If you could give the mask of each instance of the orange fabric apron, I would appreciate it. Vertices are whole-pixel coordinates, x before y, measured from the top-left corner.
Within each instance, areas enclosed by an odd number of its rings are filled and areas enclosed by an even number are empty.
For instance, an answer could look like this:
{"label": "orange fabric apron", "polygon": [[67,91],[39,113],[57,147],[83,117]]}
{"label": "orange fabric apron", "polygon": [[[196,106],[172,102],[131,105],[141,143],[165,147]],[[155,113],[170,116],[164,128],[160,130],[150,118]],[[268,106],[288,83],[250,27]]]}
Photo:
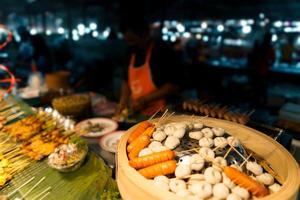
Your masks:
{"label": "orange fabric apron", "polygon": [[[135,62],[136,56],[137,55],[133,54],[131,56],[128,74],[129,85],[131,92],[131,101],[135,101],[141,97],[145,96],[156,91],[157,89],[152,79],[150,64],[151,55],[153,46],[153,44],[151,44],[149,48],[147,50],[145,62],[142,66],[136,67],[135,66]],[[166,104],[165,100],[161,99],[150,103],[141,112],[146,115],[152,115],[157,111],[161,109],[165,108]]]}

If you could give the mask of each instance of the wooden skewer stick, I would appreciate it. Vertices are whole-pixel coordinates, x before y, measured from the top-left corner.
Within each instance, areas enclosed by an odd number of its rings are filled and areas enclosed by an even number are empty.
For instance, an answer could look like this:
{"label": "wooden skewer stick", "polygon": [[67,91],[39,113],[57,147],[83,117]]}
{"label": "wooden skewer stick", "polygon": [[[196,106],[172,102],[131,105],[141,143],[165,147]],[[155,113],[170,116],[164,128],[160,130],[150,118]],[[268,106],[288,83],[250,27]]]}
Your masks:
{"label": "wooden skewer stick", "polygon": [[9,172],[13,175],[19,172],[24,169],[24,168],[30,164],[28,161],[27,163],[23,163],[16,168],[15,168],[11,171]]}
{"label": "wooden skewer stick", "polygon": [[188,153],[186,152],[196,151],[200,149],[200,147],[198,147],[190,149],[177,152],[175,153],[177,154]]}
{"label": "wooden skewer stick", "polygon": [[44,176],[43,178],[42,178],[31,188],[26,192],[22,198],[23,199],[25,199],[26,196],[40,184],[45,178]]}
{"label": "wooden skewer stick", "polygon": [[148,120],[149,121],[153,119],[161,110],[161,109],[157,110]]}
{"label": "wooden skewer stick", "polygon": [[232,146],[229,147],[231,148],[229,148],[224,156],[224,159],[226,159],[226,158],[229,154],[232,149]]}
{"label": "wooden skewer stick", "polygon": [[252,115],[256,110],[255,109],[251,110],[248,114],[245,115],[248,117]]}
{"label": "wooden skewer stick", "polygon": [[37,199],[47,192],[51,189],[51,186],[48,187],[37,195],[33,198],[32,199],[32,200],[36,200]]}
{"label": "wooden skewer stick", "polygon": [[248,162],[248,161],[252,155],[252,153],[250,153],[250,155],[245,159],[247,160],[244,160],[242,164],[240,165],[241,169],[245,163]]}
{"label": "wooden skewer stick", "polygon": [[24,160],[26,159],[22,160],[20,160],[13,163],[10,165],[13,166],[15,168],[19,168],[19,166],[23,165],[21,164],[29,163],[30,160],[28,159]]}
{"label": "wooden skewer stick", "polygon": [[9,155],[17,152],[21,150],[20,149],[19,147],[15,148],[14,148],[10,151],[8,152],[3,156],[8,155]]}
{"label": "wooden skewer stick", "polygon": [[24,111],[17,113],[9,116],[9,117],[6,118],[6,120],[5,124],[9,123],[8,122],[17,118],[26,113],[22,112]]}
{"label": "wooden skewer stick", "polygon": [[217,146],[211,151],[215,151],[221,147]]}
{"label": "wooden skewer stick", "polygon": [[10,159],[11,159],[19,155],[21,155],[21,152],[19,151],[15,151],[17,152],[13,152],[8,154],[4,154],[5,158]]}
{"label": "wooden skewer stick", "polygon": [[0,143],[0,145],[4,144],[11,138],[8,138],[6,139]]}
{"label": "wooden skewer stick", "polygon": [[23,154],[21,154],[12,158],[6,158],[10,161],[9,162],[13,163],[20,160],[24,160],[28,157]]}
{"label": "wooden skewer stick", "polygon": [[210,117],[208,115],[204,115],[206,116],[201,117],[200,120]]}
{"label": "wooden skewer stick", "polygon": [[229,144],[227,144],[231,146],[233,150],[237,153],[245,160],[247,159],[233,146]]}
{"label": "wooden skewer stick", "polygon": [[175,114],[175,112],[170,113],[168,116],[166,114],[165,120],[169,119],[169,118]]}
{"label": "wooden skewer stick", "polygon": [[50,194],[50,192],[47,192],[46,194],[42,196],[39,200],[43,200],[46,196]]}
{"label": "wooden skewer stick", "polygon": [[36,177],[33,177],[31,178],[17,188],[12,192],[7,195],[8,198],[14,194],[20,189],[26,185],[34,179]]}
{"label": "wooden skewer stick", "polygon": [[168,109],[166,109],[162,116],[160,118],[157,123],[158,126],[163,118],[164,118],[168,111]]}
{"label": "wooden skewer stick", "polygon": [[11,146],[1,149],[0,153],[5,154],[8,152],[9,152],[15,149],[15,146]]}

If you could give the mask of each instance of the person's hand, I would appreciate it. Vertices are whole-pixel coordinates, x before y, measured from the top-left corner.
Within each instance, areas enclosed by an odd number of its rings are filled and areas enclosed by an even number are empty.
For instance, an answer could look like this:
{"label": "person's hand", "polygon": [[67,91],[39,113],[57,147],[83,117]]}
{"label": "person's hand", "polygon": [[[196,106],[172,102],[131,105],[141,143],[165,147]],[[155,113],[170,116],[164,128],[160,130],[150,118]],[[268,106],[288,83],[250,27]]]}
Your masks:
{"label": "person's hand", "polygon": [[148,102],[147,102],[146,98],[142,97],[132,102],[131,106],[134,112],[135,111],[140,111],[144,108],[145,108]]}

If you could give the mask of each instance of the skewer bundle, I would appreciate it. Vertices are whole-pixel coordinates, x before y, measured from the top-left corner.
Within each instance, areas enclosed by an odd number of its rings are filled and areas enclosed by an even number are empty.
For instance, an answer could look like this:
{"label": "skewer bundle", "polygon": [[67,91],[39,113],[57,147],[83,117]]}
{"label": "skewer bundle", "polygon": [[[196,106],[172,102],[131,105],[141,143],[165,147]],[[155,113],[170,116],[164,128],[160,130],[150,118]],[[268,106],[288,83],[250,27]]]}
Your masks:
{"label": "skewer bundle", "polygon": [[238,110],[234,110],[233,107],[230,107],[226,105],[216,104],[209,103],[205,103],[205,101],[199,101],[201,102],[195,101],[186,101],[182,103],[182,110],[198,114],[205,115],[215,118],[224,119],[230,121],[237,122],[235,123],[245,124],[249,121],[250,117],[255,111],[256,110],[252,110],[244,112],[239,112]]}

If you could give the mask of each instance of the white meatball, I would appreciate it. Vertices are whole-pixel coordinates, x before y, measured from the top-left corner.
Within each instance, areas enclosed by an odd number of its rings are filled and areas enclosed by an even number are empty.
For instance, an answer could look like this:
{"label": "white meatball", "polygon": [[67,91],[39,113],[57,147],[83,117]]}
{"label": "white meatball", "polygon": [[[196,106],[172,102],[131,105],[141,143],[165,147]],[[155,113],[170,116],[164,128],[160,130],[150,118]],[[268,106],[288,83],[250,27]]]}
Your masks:
{"label": "white meatball", "polygon": [[204,136],[204,137],[209,138],[213,138],[214,134],[212,130],[209,128],[205,128],[201,130],[203,132]]}
{"label": "white meatball", "polygon": [[165,134],[169,136],[172,136],[174,132],[175,132],[177,128],[173,125],[166,125],[166,127],[164,129]]}
{"label": "white meatball", "polygon": [[212,130],[215,135],[219,137],[219,136],[223,136],[225,132],[225,130],[221,128],[217,127],[213,127]]}
{"label": "white meatball", "polygon": [[201,149],[200,147],[199,154],[206,159],[214,159],[215,155],[215,154],[210,148],[206,147],[202,147]]}
{"label": "white meatball", "polygon": [[157,182],[164,182],[168,184],[169,184],[169,180],[170,181],[168,177],[162,175],[154,177],[154,181]]}
{"label": "white meatball", "polygon": [[208,138],[204,137],[200,139],[199,142],[199,146],[202,147],[212,147],[213,145],[214,144],[212,139],[210,138]]}
{"label": "white meatball", "polygon": [[155,147],[151,150],[153,150],[153,152],[159,152],[168,150],[170,148],[168,148],[164,146],[159,146]]}
{"label": "white meatball", "polygon": [[180,140],[177,138],[173,136],[168,136],[166,140],[165,141],[164,145],[168,148],[170,149],[174,149],[180,144]]}
{"label": "white meatball", "polygon": [[170,189],[169,184],[165,182],[159,181],[155,181],[154,184],[160,188],[166,191],[169,191]]}
{"label": "white meatball", "polygon": [[226,176],[226,174],[222,172],[222,183],[224,183],[228,188],[232,189],[236,186],[234,182]]}
{"label": "white meatball", "polygon": [[176,193],[177,192],[180,190],[186,189],[186,185],[185,181],[179,179],[173,178],[174,179],[170,179],[169,186],[171,191]]}
{"label": "white meatball", "polygon": [[193,132],[189,132],[189,137],[193,139],[199,140],[203,137],[203,133],[200,131],[191,131]]}
{"label": "white meatball", "polygon": [[238,139],[232,136],[229,136],[228,138],[227,136],[227,140],[228,144],[234,147],[235,147],[239,146],[240,142]]}
{"label": "white meatball", "polygon": [[188,182],[188,184],[192,184],[196,182],[203,181],[205,180],[205,178],[203,174],[192,174],[189,179]]}
{"label": "white meatball", "polygon": [[199,197],[205,199],[203,198],[207,198],[211,196],[212,194],[212,187],[210,183],[203,181],[199,182],[196,182],[190,185],[189,187],[189,191],[193,194],[197,195]]}
{"label": "white meatball", "polygon": [[221,173],[215,169],[211,167],[207,168],[206,168],[204,172],[205,179],[208,183],[213,184],[219,183],[221,181],[222,177]]}
{"label": "white meatball", "polygon": [[152,136],[154,140],[161,142],[166,138],[166,134],[162,131],[155,131]]}
{"label": "white meatball", "polygon": [[271,174],[267,173],[264,173],[256,177],[257,180],[265,185],[272,185],[274,182],[274,178]]}
{"label": "white meatball", "polygon": [[217,157],[213,160],[215,161],[213,162],[217,164],[213,164],[213,168],[214,168],[219,171],[223,171],[222,170],[219,166],[223,167],[227,166],[227,161],[222,157]]}
{"label": "white meatball", "polygon": [[272,193],[278,192],[281,188],[281,186],[279,184],[275,183],[271,185],[270,184],[269,189],[271,192]]}
{"label": "white meatball", "polygon": [[229,190],[226,186],[226,185],[222,183],[218,183],[214,185],[213,188],[213,196],[219,199],[225,199],[229,194]]}
{"label": "white meatball", "polygon": [[145,148],[140,151],[138,156],[140,157],[152,154],[154,152],[149,148]]}
{"label": "white meatball", "polygon": [[218,137],[214,138],[214,146],[217,147],[222,148],[226,147],[228,143],[227,144],[227,140],[223,137]]}
{"label": "white meatball", "polygon": [[162,143],[157,141],[153,141],[149,144],[148,148],[152,150],[153,152],[153,148],[154,149],[158,147],[161,147],[162,145]]}
{"label": "white meatball", "polygon": [[234,168],[242,172],[243,171],[241,167],[239,165],[233,164],[229,166],[233,168]]}
{"label": "white meatball", "polygon": [[165,126],[163,125],[161,126],[156,127],[156,131],[164,131]]}
{"label": "white meatball", "polygon": [[182,164],[186,165],[190,165],[191,163],[191,156],[190,155],[186,155],[181,157],[180,158],[178,162],[178,165],[182,165]]}
{"label": "white meatball", "polygon": [[182,123],[174,123],[173,125],[178,129],[182,129],[187,130],[188,128],[188,124],[184,123],[180,122]]}
{"label": "white meatball", "polygon": [[176,178],[183,178],[191,174],[191,169],[190,165],[180,164],[182,165],[178,165],[176,168],[175,173]]}
{"label": "white meatball", "polygon": [[185,198],[188,200],[202,200],[202,197],[201,199],[196,195],[189,195]]}
{"label": "white meatball", "polygon": [[257,176],[262,174],[263,173],[263,169],[258,163],[249,161],[250,162],[247,162],[246,166],[247,170],[251,171],[251,172]]}
{"label": "white meatball", "polygon": [[182,138],[185,134],[186,130],[183,128],[179,128],[174,131],[173,136],[179,138],[179,139]]}
{"label": "white meatball", "polygon": [[247,200],[245,199],[249,199],[250,196],[248,191],[245,189],[241,187],[237,186],[236,187],[232,189],[232,193],[236,194],[237,195],[241,198]]}
{"label": "white meatball", "polygon": [[204,167],[205,161],[203,157],[198,154],[195,154],[191,156],[191,169],[194,170],[198,171],[202,169]]}
{"label": "white meatball", "polygon": [[175,193],[177,194],[176,195],[180,197],[186,197],[191,194],[189,190],[185,189],[181,189]]}
{"label": "white meatball", "polygon": [[203,123],[199,122],[195,122],[197,123],[194,123],[194,129],[202,129],[203,127]]}
{"label": "white meatball", "polygon": [[232,193],[228,195],[226,199],[227,200],[243,200],[236,194]]}

